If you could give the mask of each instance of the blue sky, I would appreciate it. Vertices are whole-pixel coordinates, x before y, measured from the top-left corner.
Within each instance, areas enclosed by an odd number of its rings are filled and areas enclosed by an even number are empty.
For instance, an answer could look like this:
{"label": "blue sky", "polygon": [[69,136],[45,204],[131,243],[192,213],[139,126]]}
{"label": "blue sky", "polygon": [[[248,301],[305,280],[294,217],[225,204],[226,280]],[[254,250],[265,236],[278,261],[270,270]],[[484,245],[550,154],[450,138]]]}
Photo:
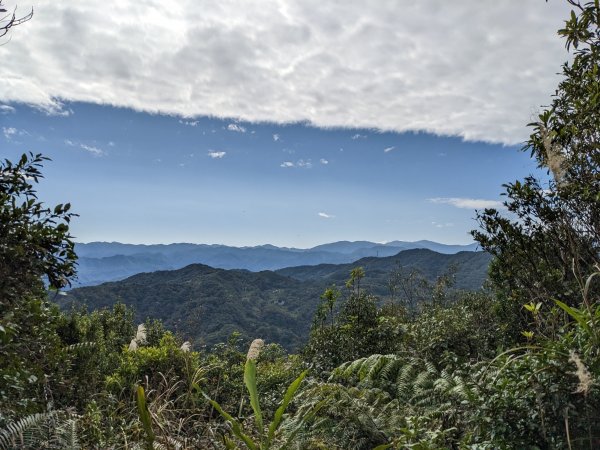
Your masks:
{"label": "blue sky", "polygon": [[65,116],[51,116],[25,105],[13,105],[15,110],[0,116],[3,131],[2,146],[7,158],[15,158],[25,151],[41,152],[53,159],[44,168],[46,178],[38,189],[47,203],[70,202],[80,216],[73,224],[73,232],[79,241],[107,240],[137,243],[176,242],[222,243],[234,245],[272,244],[305,247],[336,240],[371,240],[376,241],[429,239],[449,243],[469,243],[468,231],[474,227],[474,207],[480,208],[500,200],[501,184],[536,171],[533,162],[516,146],[464,142],[459,138],[439,137],[425,133],[386,133],[365,129],[322,129],[302,124],[281,125],[240,122],[210,118],[187,120],[176,117],[136,112],[129,109],[78,103],[65,105],[71,113]]}
{"label": "blue sky", "polygon": [[[136,243],[194,242],[239,245],[270,244],[303,247],[339,240],[434,240],[446,243],[469,243],[476,208],[499,205],[501,185],[537,171],[528,154],[519,151],[530,123],[555,89],[561,64],[569,57],[556,33],[568,12],[564,2],[527,2],[508,0],[483,6],[480,1],[382,2],[376,6],[364,1],[268,0],[259,4],[230,0],[217,3],[187,0],[168,5],[154,0],[63,2],[37,0],[33,20],[14,29],[9,41],[0,46],[0,158],[15,158],[25,151],[41,152],[53,159],[44,168],[46,178],[39,187],[40,197],[49,204],[70,201],[79,215],[71,228],[78,241],[116,241]],[[24,1],[5,3],[25,13],[31,5]]]}

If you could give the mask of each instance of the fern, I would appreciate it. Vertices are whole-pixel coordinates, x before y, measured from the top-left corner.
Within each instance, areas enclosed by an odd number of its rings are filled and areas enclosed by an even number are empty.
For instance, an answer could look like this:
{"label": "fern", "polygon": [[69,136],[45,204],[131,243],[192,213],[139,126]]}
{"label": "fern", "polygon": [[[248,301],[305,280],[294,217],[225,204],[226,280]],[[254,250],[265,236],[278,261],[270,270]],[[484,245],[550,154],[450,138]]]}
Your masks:
{"label": "fern", "polygon": [[7,425],[5,429],[0,431],[0,450],[19,449],[69,449],[75,450],[80,448],[77,427],[78,416],[75,415],[68,411],[51,411],[44,413],[38,413],[27,416]]}

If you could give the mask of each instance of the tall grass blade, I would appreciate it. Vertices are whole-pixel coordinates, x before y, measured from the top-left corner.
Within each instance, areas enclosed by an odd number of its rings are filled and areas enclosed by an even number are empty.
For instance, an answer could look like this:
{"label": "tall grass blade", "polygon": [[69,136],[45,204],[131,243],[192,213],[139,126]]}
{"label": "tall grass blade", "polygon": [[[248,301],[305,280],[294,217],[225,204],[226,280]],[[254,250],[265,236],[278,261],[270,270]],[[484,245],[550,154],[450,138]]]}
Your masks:
{"label": "tall grass blade", "polygon": [[142,386],[138,386],[137,390],[137,394],[136,398],[139,415],[146,435],[146,441],[147,449],[150,450],[154,449],[154,444],[155,436],[152,427],[152,422],[150,414],[147,407],[145,394],[144,390]]}

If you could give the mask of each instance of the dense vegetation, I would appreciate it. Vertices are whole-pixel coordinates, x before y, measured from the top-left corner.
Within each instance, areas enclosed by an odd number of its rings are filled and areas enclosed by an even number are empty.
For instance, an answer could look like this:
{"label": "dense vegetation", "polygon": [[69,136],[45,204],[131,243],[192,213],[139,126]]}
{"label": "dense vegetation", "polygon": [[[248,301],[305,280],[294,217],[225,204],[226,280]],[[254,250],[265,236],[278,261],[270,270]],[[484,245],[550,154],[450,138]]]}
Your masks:
{"label": "dense vegetation", "polygon": [[[93,310],[112,306],[119,301],[134,308],[136,321],[143,321],[148,317],[160,319],[168,329],[191,341],[196,348],[225,341],[233,331],[238,331],[248,341],[258,335],[270,342],[276,342],[292,352],[305,344],[310,330],[311,319],[316,311],[320,293],[331,285],[343,288],[353,265],[328,265],[292,267],[279,271],[250,272],[245,270],[226,270],[195,264],[178,270],[139,274],[122,281],[71,290],[58,297],[59,303],[63,308],[86,306]],[[405,286],[401,282],[409,277],[412,284],[420,284],[422,290],[441,275],[452,274],[453,288],[476,291],[482,288],[490,258],[489,254],[481,252],[467,252],[445,255],[422,249],[403,251],[395,256],[383,258],[365,258],[356,262],[367,270],[362,285],[378,298],[378,304],[390,301],[408,301],[414,287]]]}
{"label": "dense vegetation", "polygon": [[481,229],[473,235],[494,257],[490,272],[492,292],[464,293],[447,289],[451,278],[444,275],[432,284],[410,274],[401,274],[397,284],[409,295],[379,305],[364,284],[365,270],[353,267],[344,289],[326,288],[314,316],[310,337],[302,352],[290,356],[277,344],[255,339],[245,355],[246,344],[235,334],[209,351],[195,351],[154,320],[136,327],[131,309],[119,304],[108,310],[62,312],[45,297],[44,280],[50,288],[63,288],[72,275],[75,256],[67,225],[72,217],[67,204],[48,209],[37,201],[32,185],[39,177],[40,156],[28,155],[15,164],[5,160],[0,171],[0,448],[250,448],[338,449],[531,448],[600,448],[600,225],[600,6],[598,0],[583,5],[571,0],[574,12],[559,33],[574,52],[573,61],[563,67],[564,77],[549,108],[540,115],[526,148],[554,176],[547,184],[531,178],[506,184],[508,217],[490,209],[480,212]]}

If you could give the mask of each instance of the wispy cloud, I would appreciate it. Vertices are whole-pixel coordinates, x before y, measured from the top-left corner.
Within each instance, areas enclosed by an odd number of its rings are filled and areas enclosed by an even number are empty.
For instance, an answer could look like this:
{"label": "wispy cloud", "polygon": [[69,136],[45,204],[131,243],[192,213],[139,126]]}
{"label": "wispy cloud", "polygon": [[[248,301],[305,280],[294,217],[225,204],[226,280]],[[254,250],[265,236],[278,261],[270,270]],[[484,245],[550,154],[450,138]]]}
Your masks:
{"label": "wispy cloud", "polygon": [[25,136],[29,135],[29,134],[26,130],[18,129],[14,127],[3,127],[2,130],[4,135],[7,140],[12,140],[16,137]]}
{"label": "wispy cloud", "polygon": [[82,149],[89,153],[93,156],[98,157],[105,156],[106,152],[99,148],[95,146],[87,144],[66,139],[64,142],[66,145]]}
{"label": "wispy cloud", "polygon": [[327,159],[323,158],[321,158],[320,161],[321,164],[325,165],[329,164],[329,161]]}
{"label": "wispy cloud", "polygon": [[218,151],[212,150],[208,152],[208,156],[214,159],[222,159],[226,154],[226,152],[224,151]]}
{"label": "wispy cloud", "polygon": [[6,114],[13,113],[15,112],[15,108],[11,106],[2,104],[0,104],[0,114]]}
{"label": "wispy cloud", "polygon": [[502,202],[495,200],[482,199],[466,198],[443,198],[440,197],[436,198],[432,198],[428,199],[430,202],[440,204],[446,204],[451,205],[458,208],[467,209],[501,208],[503,208]]}
{"label": "wispy cloud", "polygon": [[309,169],[312,168],[312,163],[310,159],[306,160],[301,159],[295,162],[290,161],[286,161],[280,164],[280,167],[287,168],[295,168],[293,167]]}
{"label": "wispy cloud", "polygon": [[233,123],[232,123],[227,126],[227,130],[235,132],[244,133],[246,133],[246,128],[240,125]]}
{"label": "wispy cloud", "polygon": [[281,138],[279,134],[274,134],[272,135],[273,141],[275,141],[276,142],[281,140]]}
{"label": "wispy cloud", "polygon": [[17,129],[13,127],[2,127],[3,133],[6,139],[9,140],[17,133]]}
{"label": "wispy cloud", "polygon": [[442,223],[432,221],[431,224],[437,228],[442,228],[453,227],[454,225],[455,224],[450,222]]}
{"label": "wispy cloud", "polygon": [[80,144],[80,148],[87,151],[95,156],[101,156],[105,155],[105,152],[101,149],[97,147],[84,144]]}
{"label": "wispy cloud", "polygon": [[388,147],[383,150],[386,153],[390,152],[395,149],[395,146],[390,146],[392,147]]}
{"label": "wispy cloud", "polygon": [[179,123],[182,124],[186,126],[196,127],[199,123],[199,121],[195,121],[179,119]]}
{"label": "wispy cloud", "polygon": [[318,216],[325,219],[331,219],[335,218],[335,216],[324,212],[320,212],[319,211]]}
{"label": "wispy cloud", "polygon": [[368,138],[366,137],[368,136],[357,133],[352,136],[351,137],[352,140],[364,139]]}

